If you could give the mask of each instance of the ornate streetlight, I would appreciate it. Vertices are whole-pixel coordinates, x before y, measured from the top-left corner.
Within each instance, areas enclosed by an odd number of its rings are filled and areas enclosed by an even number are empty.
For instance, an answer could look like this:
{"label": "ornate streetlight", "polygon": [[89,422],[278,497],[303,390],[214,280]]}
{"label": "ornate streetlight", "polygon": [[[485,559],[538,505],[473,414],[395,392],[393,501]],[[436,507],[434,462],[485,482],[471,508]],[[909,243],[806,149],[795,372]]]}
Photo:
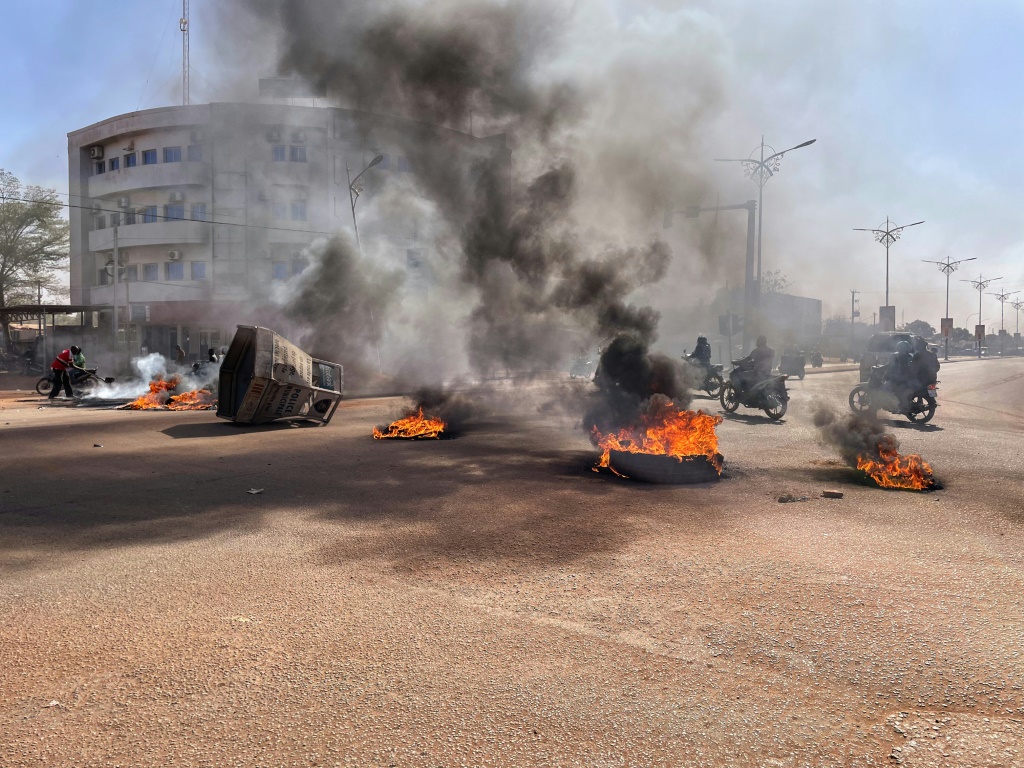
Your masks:
{"label": "ornate streetlight", "polygon": [[[989,284],[1002,278],[1001,277],[993,278],[983,278],[980,274],[977,280],[960,280],[963,282],[970,282],[974,288],[979,291],[979,309],[977,326],[980,328],[983,324],[982,317],[982,297],[984,290]],[[984,339],[979,337],[978,342],[978,357],[982,357],[982,347]]]}
{"label": "ornate streetlight", "polygon": [[1020,349],[1020,340],[1019,319],[1020,311],[1024,306],[1024,300],[1018,300],[1010,304],[1016,310],[1016,322],[1015,345],[1015,349],[1019,355]]}
{"label": "ornate streetlight", "polygon": [[[763,135],[761,144],[751,152],[750,157],[745,159],[727,158],[715,158],[719,162],[737,162],[743,166],[745,175],[751,179],[759,187],[758,208],[757,259],[755,298],[755,306],[760,306],[761,282],[761,252],[763,213],[763,189],[765,184],[773,175],[779,171],[782,157],[788,152],[814,144],[817,139],[812,139],[780,152],[775,152],[774,148],[765,144]],[[766,157],[765,152],[766,148],[773,153]]]}
{"label": "ornate streetlight", "polygon": [[[900,239],[903,230],[909,227],[918,225],[925,222],[923,220],[906,225],[897,226],[887,217],[884,228],[880,227],[874,229],[854,228],[854,231],[865,231],[873,233],[876,241],[885,245],[886,253],[885,307],[889,308],[889,248],[896,240]],[[895,318],[894,312],[892,316],[893,322]]]}
{"label": "ornate streetlight", "polygon": [[949,318],[949,291],[950,275],[958,268],[959,264],[972,260],[977,260],[973,257],[952,261],[948,255],[946,261],[936,261],[922,260],[928,263],[937,264],[946,277],[946,305],[944,318],[944,322],[949,322],[948,333],[944,333],[945,339],[945,348],[944,359],[948,361],[949,357],[949,335],[952,331],[952,327],[951,318]]}
{"label": "ornate streetlight", "polygon": [[1000,349],[1000,357],[1004,354],[1005,337],[1004,314],[1004,306],[1006,301],[1013,295],[1020,292],[1016,291],[1009,292],[1005,291],[1001,291],[1001,292],[989,295],[994,295],[1000,303],[1001,307]]}

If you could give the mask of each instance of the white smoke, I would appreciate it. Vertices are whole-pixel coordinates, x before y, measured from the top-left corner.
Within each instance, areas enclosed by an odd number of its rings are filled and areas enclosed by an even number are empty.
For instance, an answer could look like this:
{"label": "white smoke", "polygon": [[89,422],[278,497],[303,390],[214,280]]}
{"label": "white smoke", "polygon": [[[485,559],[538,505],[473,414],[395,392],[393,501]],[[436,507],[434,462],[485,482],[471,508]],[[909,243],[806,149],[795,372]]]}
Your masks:
{"label": "white smoke", "polygon": [[149,383],[157,379],[166,379],[177,375],[181,380],[177,390],[182,392],[201,389],[215,383],[219,375],[219,365],[204,365],[194,371],[190,368],[176,366],[161,354],[154,352],[142,357],[134,358],[131,363],[137,375],[126,382],[115,382],[111,384],[98,384],[85,395],[86,399],[118,400],[125,399],[134,399],[149,392]]}

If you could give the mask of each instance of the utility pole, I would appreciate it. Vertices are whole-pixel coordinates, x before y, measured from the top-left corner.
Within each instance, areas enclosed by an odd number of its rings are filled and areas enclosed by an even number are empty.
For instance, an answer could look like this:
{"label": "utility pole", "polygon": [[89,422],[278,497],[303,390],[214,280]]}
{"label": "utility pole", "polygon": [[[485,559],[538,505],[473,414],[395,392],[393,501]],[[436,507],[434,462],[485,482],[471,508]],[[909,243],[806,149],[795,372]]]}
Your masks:
{"label": "utility pole", "polygon": [[856,296],[859,292],[859,291],[851,289],[851,328],[850,351],[851,358],[855,356],[855,319],[857,315],[856,306]]}
{"label": "utility pole", "polygon": [[946,280],[946,302],[945,315],[942,322],[943,328],[942,328],[945,339],[945,348],[944,359],[948,361],[949,357],[949,341],[952,330],[952,320],[949,316],[949,292],[950,276],[958,268],[959,264],[977,259],[974,257],[952,261],[948,255],[946,261],[936,261],[922,260],[926,263],[930,263],[938,265],[940,270],[945,274]]}
{"label": "utility pole", "polygon": [[115,361],[117,358],[119,320],[118,313],[118,288],[119,268],[118,226],[116,223],[113,228],[113,244],[112,267],[113,284],[112,297],[112,351]]}
{"label": "utility pole", "polygon": [[970,282],[979,292],[979,305],[978,322],[976,327],[976,331],[978,354],[979,360],[982,355],[982,347],[984,340],[984,330],[982,316],[982,297],[984,290],[989,284],[1002,278],[1001,277],[993,278],[984,278],[979,274],[978,280],[960,280],[963,282]]}
{"label": "utility pole", "polygon": [[1020,338],[1019,321],[1020,311],[1024,306],[1024,300],[1018,300],[1010,304],[1016,310],[1016,321],[1015,344],[1015,350],[1018,355],[1020,354]]}
{"label": "utility pole", "polygon": [[1007,299],[1011,296],[1020,292],[1018,291],[1013,291],[1011,292],[1003,291],[996,294],[990,294],[995,296],[1000,303],[1001,309],[1000,347],[1000,356],[1003,356],[1005,349],[1004,306]]}
{"label": "utility pole", "polygon": [[[884,227],[872,229],[854,228],[854,231],[864,231],[873,233],[876,241],[882,243],[886,250],[885,304],[887,317],[891,319],[891,324],[895,325],[895,317],[894,310],[890,317],[889,306],[889,248],[896,240],[900,239],[903,230],[909,227],[918,225],[925,222],[923,220],[906,225],[897,226],[887,218]],[[888,327],[884,330],[895,330]]]}
{"label": "utility pole", "polygon": [[182,46],[182,105],[190,105],[189,58],[189,0],[182,0],[182,15],[179,21],[179,27],[183,35]]}

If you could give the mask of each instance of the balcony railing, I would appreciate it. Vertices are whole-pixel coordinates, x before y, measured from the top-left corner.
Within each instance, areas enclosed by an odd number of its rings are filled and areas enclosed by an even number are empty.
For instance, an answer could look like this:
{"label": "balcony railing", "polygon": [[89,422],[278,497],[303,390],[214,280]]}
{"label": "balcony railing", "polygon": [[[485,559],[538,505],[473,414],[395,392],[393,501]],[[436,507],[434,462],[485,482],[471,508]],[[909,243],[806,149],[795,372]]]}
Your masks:
{"label": "balcony railing", "polygon": [[135,166],[92,176],[88,183],[88,195],[93,198],[127,194],[135,190],[168,187],[195,186],[207,186],[210,182],[210,164],[205,162],[178,162]]}
{"label": "balcony railing", "polygon": [[[167,221],[161,220],[157,222],[118,226],[118,245],[120,249],[148,245],[176,245],[199,244],[208,242],[211,226],[209,222],[182,220]],[[89,232],[89,251],[109,251],[113,249],[114,230],[111,226],[104,229]]]}

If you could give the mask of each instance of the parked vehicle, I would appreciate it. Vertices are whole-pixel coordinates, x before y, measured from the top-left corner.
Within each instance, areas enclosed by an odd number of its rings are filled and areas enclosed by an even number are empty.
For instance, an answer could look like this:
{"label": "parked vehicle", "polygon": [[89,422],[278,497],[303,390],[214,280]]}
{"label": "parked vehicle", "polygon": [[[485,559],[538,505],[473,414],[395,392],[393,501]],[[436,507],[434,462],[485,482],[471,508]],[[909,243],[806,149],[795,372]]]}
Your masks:
{"label": "parked vehicle", "polygon": [[763,410],[768,417],[773,420],[781,419],[787,411],[789,396],[785,385],[786,375],[773,375],[746,389],[744,382],[750,374],[750,369],[739,361],[733,361],[733,368],[729,376],[729,381],[723,385],[720,395],[720,401],[723,409],[730,413],[736,411],[740,405]]}
{"label": "parked vehicle", "polygon": [[780,374],[784,374],[788,376],[796,376],[802,380],[805,376],[805,369],[806,363],[804,354],[800,352],[789,354],[784,353],[781,358],[778,370]]}
{"label": "parked vehicle", "polygon": [[863,383],[869,380],[872,369],[876,366],[887,365],[896,351],[896,345],[901,341],[908,341],[914,349],[916,335],[908,332],[883,332],[874,334],[869,340],[864,352],[860,357],[860,379]]}
{"label": "parked vehicle", "polygon": [[849,405],[854,413],[875,416],[879,410],[906,416],[911,422],[923,424],[928,423],[933,417],[937,408],[937,386],[932,384],[913,390],[897,391],[885,378],[886,366],[876,366],[871,372],[867,381],[863,381],[854,387],[849,396]]}

